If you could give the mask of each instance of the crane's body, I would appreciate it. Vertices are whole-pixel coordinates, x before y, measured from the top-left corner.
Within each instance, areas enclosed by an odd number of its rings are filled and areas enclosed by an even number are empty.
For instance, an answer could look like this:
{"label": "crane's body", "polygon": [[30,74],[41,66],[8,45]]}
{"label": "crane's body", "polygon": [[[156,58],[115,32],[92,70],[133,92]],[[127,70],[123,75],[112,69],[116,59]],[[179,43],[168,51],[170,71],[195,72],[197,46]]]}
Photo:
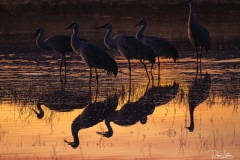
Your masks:
{"label": "crane's body", "polygon": [[[66,63],[65,54],[69,52],[73,52],[73,50],[70,43],[71,37],[72,36],[66,35],[57,35],[51,36],[43,40],[44,30],[41,28],[39,28],[34,36],[35,38],[37,35],[36,42],[37,46],[42,49],[46,51],[52,51],[55,53],[61,54],[62,55],[61,59],[60,70],[60,77],[61,75],[61,70],[64,63],[65,66],[65,77],[66,75]],[[79,38],[79,40],[83,41],[87,41],[85,39],[81,38]]]}
{"label": "crane's body", "polygon": [[142,41],[148,45],[154,50],[155,54],[155,55],[158,59],[158,72],[160,77],[160,61],[159,57],[162,56],[166,57],[167,58],[172,58],[175,63],[178,58],[179,60],[179,55],[178,51],[174,45],[170,42],[163,38],[155,36],[148,35],[144,35],[144,32],[147,26],[147,21],[143,19],[134,27],[141,25],[141,27],[136,34],[136,38]]}
{"label": "crane's body", "polygon": [[117,75],[118,71],[118,66],[115,60],[106,52],[102,50],[96,46],[88,42],[84,42],[79,40],[77,36],[79,30],[79,26],[77,22],[73,22],[67,29],[69,28],[73,28],[73,32],[71,36],[71,45],[73,49],[77,54],[81,56],[82,59],[90,69],[90,82],[91,84],[92,72],[92,68],[95,68],[96,74],[97,84],[98,82],[98,77],[96,68],[97,69],[102,69],[106,70],[110,73],[111,72],[113,72],[115,76]]}
{"label": "crane's body", "polygon": [[147,45],[145,44],[141,41],[137,39],[133,36],[127,35],[123,35],[121,34],[116,36],[112,38],[110,37],[113,27],[112,29],[112,24],[108,23],[103,26],[97,28],[103,28],[107,29],[107,33],[105,34],[104,41],[105,45],[110,49],[119,51],[128,61],[129,67],[129,75],[131,79],[131,70],[130,59],[136,59],[140,61],[143,65],[145,69],[149,80],[150,80],[146,66],[144,62],[142,61],[147,60],[152,64],[152,65],[150,73],[151,73],[152,76],[152,69],[153,65],[155,62],[155,54],[153,50]]}
{"label": "crane's body", "polygon": [[167,58],[171,58],[175,61],[174,62],[179,58],[179,54],[177,49],[176,48],[172,43],[165,39],[160,37],[148,35],[144,35],[144,32],[147,26],[147,24],[146,20],[143,20],[143,19],[135,26],[142,25],[141,27],[136,34],[136,38],[142,41],[150,46],[155,52],[155,56],[157,57],[161,56],[165,56]]}
{"label": "crane's body", "polygon": [[[211,39],[208,30],[204,27],[196,22],[193,17],[194,9],[194,0],[190,0],[188,1],[190,8],[189,12],[188,27],[188,36],[190,41],[194,46],[196,50],[197,54],[197,75],[198,73],[198,58],[200,58],[200,73],[201,71],[201,62],[202,52],[202,48],[205,47],[206,53],[210,49],[211,45]],[[199,56],[198,49],[199,47],[200,49],[200,54]]]}

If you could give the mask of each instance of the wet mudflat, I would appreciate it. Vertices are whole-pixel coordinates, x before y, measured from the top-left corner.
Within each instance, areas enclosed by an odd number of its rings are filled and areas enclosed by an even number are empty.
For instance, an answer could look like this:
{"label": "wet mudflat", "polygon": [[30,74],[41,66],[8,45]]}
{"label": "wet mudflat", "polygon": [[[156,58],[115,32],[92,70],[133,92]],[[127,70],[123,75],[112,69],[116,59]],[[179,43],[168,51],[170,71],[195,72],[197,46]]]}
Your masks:
{"label": "wet mudflat", "polygon": [[[0,159],[201,159],[226,158],[239,159],[240,155],[239,96],[240,91],[239,82],[240,77],[239,26],[239,12],[236,6],[218,4],[211,10],[209,5],[198,3],[196,19],[208,28],[212,38],[213,44],[208,54],[203,54],[202,65],[202,75],[198,75],[196,81],[196,57],[194,50],[187,37],[187,26],[188,6],[179,4],[147,6],[151,11],[142,13],[131,10],[128,16],[125,12],[127,4],[111,4],[117,8],[109,14],[103,3],[98,11],[88,9],[67,15],[59,14],[66,12],[70,8],[60,8],[49,13],[42,9],[36,10],[36,13],[43,13],[34,20],[34,14],[27,14],[16,19],[12,16],[1,15],[1,19],[6,22],[5,27],[1,25],[0,65]],[[154,80],[149,83],[144,69],[138,61],[132,60],[132,80],[129,82],[127,61],[119,53],[108,50],[103,43],[104,30],[94,29],[110,21],[113,25],[113,35],[122,33],[135,34],[138,29],[132,27],[137,23],[140,17],[145,17],[148,21],[149,26],[146,33],[164,37],[172,42],[179,49],[180,59],[175,63],[169,59],[161,59],[160,81],[158,78],[157,63],[153,69]],[[67,81],[59,76],[60,55],[38,49],[32,37],[38,27],[44,27],[48,36],[59,33],[70,34],[72,31],[66,32],[62,30],[76,19],[80,25],[80,36],[97,45],[111,54],[119,64],[119,72],[116,78],[99,69],[99,86],[96,82],[94,75],[89,89],[89,70],[78,55],[71,53],[67,54]],[[25,23],[26,16],[33,18],[31,23]],[[9,10],[22,13],[20,9],[9,8]],[[140,8],[145,5],[135,4]],[[172,11],[174,5],[176,16]],[[146,63],[149,70],[150,64]],[[49,19],[43,19],[48,15]]]}

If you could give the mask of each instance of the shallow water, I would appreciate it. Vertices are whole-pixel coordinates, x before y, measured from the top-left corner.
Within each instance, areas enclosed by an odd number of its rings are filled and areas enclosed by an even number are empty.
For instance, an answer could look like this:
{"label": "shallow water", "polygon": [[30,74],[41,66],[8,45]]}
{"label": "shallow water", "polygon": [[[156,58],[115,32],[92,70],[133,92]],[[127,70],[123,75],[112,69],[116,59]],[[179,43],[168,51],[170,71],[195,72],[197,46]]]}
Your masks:
{"label": "shallow water", "polygon": [[[195,18],[209,29],[212,38],[213,44],[208,54],[203,54],[202,65],[203,74],[198,76],[202,81],[195,81],[196,75],[196,58],[193,47],[187,39],[187,22],[188,6],[183,4],[165,5],[149,5],[133,2],[135,3],[112,4],[116,11],[104,6],[103,2],[97,10],[92,9],[90,4],[83,6],[81,11],[64,14],[69,8],[61,7],[51,11],[41,8],[35,12],[8,7],[12,14],[24,13],[17,18],[6,11],[7,16],[2,13],[1,20],[7,22],[0,27],[1,33],[0,55],[1,59],[0,80],[0,159],[157,159],[214,159],[213,155],[223,158],[240,159],[240,152],[239,97],[240,61],[239,44],[240,40],[238,4],[232,4],[222,5],[199,3]],[[114,35],[120,33],[135,34],[137,28],[132,28],[137,22],[140,17],[145,17],[149,24],[146,33],[164,37],[173,42],[179,51],[180,58],[176,63],[168,59],[161,59],[161,67],[160,80],[158,80],[158,73],[156,63],[153,69],[154,81],[149,83],[144,69],[138,61],[132,60],[132,79],[130,84],[128,73],[128,65],[126,60],[118,53],[106,49],[103,44],[104,30],[95,30],[95,28],[109,22],[113,23]],[[71,34],[62,30],[73,21],[77,19],[81,27],[80,36],[108,51],[117,60],[119,67],[119,72],[116,78],[99,70],[99,85],[96,84],[95,75],[92,81],[91,89],[89,89],[89,70],[77,55],[73,53],[67,54],[67,83],[63,86],[64,79],[59,78],[60,55],[38,49],[32,37],[36,29],[41,26],[45,28],[47,35],[59,33]],[[79,126],[77,117],[82,114],[86,116],[84,120],[83,127],[78,134],[79,144],[74,150],[66,141],[73,142],[71,126]],[[194,108],[194,129],[187,129],[191,124],[189,108]],[[113,132],[109,133],[105,122],[110,122]],[[135,4],[136,10],[128,10]],[[108,133],[106,138],[99,133]],[[144,11],[140,12],[143,6],[147,7]],[[26,22],[26,19],[31,19],[31,23]],[[147,63],[149,70],[151,64]],[[112,122],[115,117],[116,122]]]}

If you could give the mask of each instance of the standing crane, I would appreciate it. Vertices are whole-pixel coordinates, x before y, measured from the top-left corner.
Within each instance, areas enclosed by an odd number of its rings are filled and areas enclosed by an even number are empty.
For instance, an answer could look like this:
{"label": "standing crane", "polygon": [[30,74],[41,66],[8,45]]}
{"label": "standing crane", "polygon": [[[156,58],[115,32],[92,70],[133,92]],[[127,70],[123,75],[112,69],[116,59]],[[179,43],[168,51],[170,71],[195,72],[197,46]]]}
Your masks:
{"label": "standing crane", "polygon": [[[63,63],[65,67],[65,79],[66,77],[66,63],[65,54],[69,52],[73,52],[73,50],[70,43],[71,36],[67,35],[57,35],[51,36],[47,38],[44,40],[42,40],[42,38],[44,34],[44,30],[43,28],[39,28],[33,38],[35,38],[37,35],[36,42],[37,46],[42,49],[46,51],[53,51],[54,53],[58,53],[62,55],[61,59],[60,68],[60,77],[61,75],[61,74]],[[81,38],[78,39],[81,41],[86,41],[85,39]]]}
{"label": "standing crane", "polygon": [[167,58],[172,58],[175,63],[178,58],[179,60],[179,55],[178,51],[174,45],[168,41],[166,39],[154,36],[146,35],[144,35],[144,32],[147,26],[147,21],[143,19],[141,19],[139,23],[133,27],[135,27],[141,25],[141,27],[136,34],[136,38],[142,41],[148,45],[154,50],[155,54],[155,55],[158,59],[158,80],[160,77],[160,56],[164,56]]}
{"label": "standing crane", "polygon": [[[201,67],[202,48],[203,47],[205,47],[206,53],[210,49],[211,45],[211,39],[208,30],[204,27],[196,22],[193,17],[194,9],[194,4],[195,0],[188,0],[187,3],[189,4],[190,8],[189,12],[188,27],[188,36],[190,41],[194,46],[196,50],[197,56],[197,75],[198,73],[198,58],[200,58],[200,72],[202,72]],[[200,48],[200,54],[199,56],[198,48]]]}
{"label": "standing crane", "polygon": [[131,69],[130,60],[132,59],[136,59],[140,61],[144,67],[149,80],[150,80],[146,66],[146,65],[143,60],[147,60],[152,64],[150,72],[153,79],[152,72],[153,65],[155,62],[155,55],[154,51],[150,47],[134,37],[135,36],[125,35],[120,34],[112,38],[110,36],[111,33],[113,28],[111,23],[106,23],[106,24],[96,29],[103,28],[107,29],[107,33],[105,34],[104,41],[105,45],[110,49],[118,51],[126,58],[127,58],[129,67],[129,76],[131,80]]}
{"label": "standing crane", "polygon": [[98,79],[97,68],[107,70],[109,74],[110,73],[113,72],[116,78],[118,71],[118,66],[115,60],[106,52],[102,50],[96,46],[90,43],[82,41],[79,40],[77,36],[79,30],[79,26],[77,22],[73,22],[70,26],[65,29],[73,28],[73,32],[71,36],[71,45],[73,49],[77,54],[81,56],[82,59],[90,69],[90,79],[89,84],[91,84],[92,74],[92,68],[95,68],[97,84],[98,84]]}

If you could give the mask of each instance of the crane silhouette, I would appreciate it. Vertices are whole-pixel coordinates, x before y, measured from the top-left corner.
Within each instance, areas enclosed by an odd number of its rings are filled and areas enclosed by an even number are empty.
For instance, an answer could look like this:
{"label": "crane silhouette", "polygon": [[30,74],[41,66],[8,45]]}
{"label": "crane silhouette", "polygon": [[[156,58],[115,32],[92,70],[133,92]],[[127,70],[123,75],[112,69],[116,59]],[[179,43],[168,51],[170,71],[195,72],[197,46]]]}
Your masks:
{"label": "crane silhouette", "polygon": [[[208,30],[204,27],[196,22],[193,17],[194,9],[194,4],[195,0],[190,0],[186,2],[189,3],[190,8],[189,12],[188,27],[188,35],[190,42],[194,45],[197,55],[197,75],[198,73],[198,60],[199,62],[198,57],[200,60],[200,72],[202,72],[201,65],[202,51],[202,47],[205,47],[206,53],[210,49],[211,45],[211,39]],[[200,56],[199,53],[198,48],[200,48]]]}
{"label": "crane silhouette", "polygon": [[97,124],[105,119],[110,113],[114,112],[117,107],[118,103],[118,98],[120,97],[116,94],[112,96],[108,96],[106,100],[101,102],[95,102],[91,103],[84,109],[82,113],[73,120],[71,127],[72,135],[74,139],[74,142],[69,142],[65,140],[66,143],[70,145],[74,148],[78,147],[80,142],[79,141],[78,132],[82,129],[90,128],[91,127]]}
{"label": "crane silhouette", "polygon": [[190,125],[189,127],[185,127],[191,131],[191,133],[194,129],[194,111],[197,106],[206,100],[209,95],[211,84],[211,74],[210,76],[207,72],[204,77],[205,78],[197,78],[195,79],[190,87],[188,94],[189,111],[190,113]]}
{"label": "crane silhouette", "polygon": [[113,72],[116,78],[118,71],[118,66],[115,60],[106,52],[102,50],[96,46],[90,43],[81,41],[77,38],[77,35],[79,30],[79,26],[77,22],[73,22],[70,26],[65,29],[73,28],[73,31],[71,37],[71,45],[73,49],[77,54],[81,56],[82,59],[87,65],[90,69],[90,80],[89,84],[91,84],[92,74],[92,68],[95,68],[97,84],[98,84],[98,79],[97,68],[106,70],[109,72],[107,73]]}
{"label": "crane silhouette", "polygon": [[146,65],[143,60],[147,60],[152,64],[150,72],[153,79],[152,71],[153,65],[155,62],[155,55],[154,51],[150,47],[134,37],[134,36],[119,34],[121,35],[116,35],[115,37],[111,38],[110,36],[113,29],[112,24],[110,23],[106,23],[106,24],[100,27],[96,27],[98,28],[96,29],[103,28],[107,29],[107,31],[104,38],[104,42],[107,48],[118,51],[128,60],[129,70],[129,76],[131,80],[131,67],[130,60],[132,59],[136,59],[140,61],[144,67],[149,80],[150,80],[147,69]]}
{"label": "crane silhouette", "polygon": [[149,100],[153,101],[153,102],[155,106],[155,107],[164,105],[168,103],[173,99],[175,98],[178,92],[179,88],[179,84],[175,82],[174,81],[172,85],[158,86],[154,86],[148,89],[147,88],[147,92],[149,99]]}
{"label": "crane silhouette", "polygon": [[[65,78],[66,76],[66,63],[65,54],[69,52],[73,52],[73,50],[70,43],[71,37],[72,36],[66,35],[57,35],[51,36],[43,40],[44,30],[43,28],[39,28],[36,33],[33,37],[34,39],[37,35],[36,42],[37,46],[42,49],[46,51],[52,51],[55,53],[61,54],[62,55],[61,59],[60,68],[59,72],[61,77],[62,67],[64,63],[65,69]],[[81,38],[78,39],[81,41],[86,41],[85,39]]]}
{"label": "crane silhouette", "polygon": [[115,111],[110,113],[105,119],[105,124],[108,130],[109,131],[103,132],[96,132],[99,134],[105,137],[112,137],[112,136],[114,132],[110,124],[112,122],[120,126],[130,126],[135,124],[138,122],[140,122],[142,124],[146,124],[148,119],[148,117],[147,116],[152,114],[154,112],[155,108],[155,106],[153,102],[150,98],[148,94],[145,92],[143,96],[138,99],[138,101],[134,102],[129,102],[129,101],[121,107],[121,109]]}
{"label": "crane silhouette", "polygon": [[62,86],[60,90],[57,90],[48,94],[44,94],[39,97],[37,104],[37,111],[33,109],[33,110],[39,119],[42,119],[44,116],[44,110],[42,109],[42,105],[43,105],[51,110],[59,112],[69,112],[75,109],[81,109],[87,106],[92,100],[92,96],[90,91],[71,92],[67,91]]}
{"label": "crane silhouette", "polygon": [[179,55],[178,51],[174,45],[168,41],[166,39],[162,38],[156,36],[144,35],[144,32],[147,27],[147,21],[143,19],[141,19],[139,23],[133,27],[135,27],[141,25],[141,27],[136,34],[136,38],[142,41],[148,45],[154,50],[155,54],[155,55],[158,59],[158,80],[160,77],[160,56],[164,56],[167,58],[172,58],[175,63],[178,58],[179,60]]}

